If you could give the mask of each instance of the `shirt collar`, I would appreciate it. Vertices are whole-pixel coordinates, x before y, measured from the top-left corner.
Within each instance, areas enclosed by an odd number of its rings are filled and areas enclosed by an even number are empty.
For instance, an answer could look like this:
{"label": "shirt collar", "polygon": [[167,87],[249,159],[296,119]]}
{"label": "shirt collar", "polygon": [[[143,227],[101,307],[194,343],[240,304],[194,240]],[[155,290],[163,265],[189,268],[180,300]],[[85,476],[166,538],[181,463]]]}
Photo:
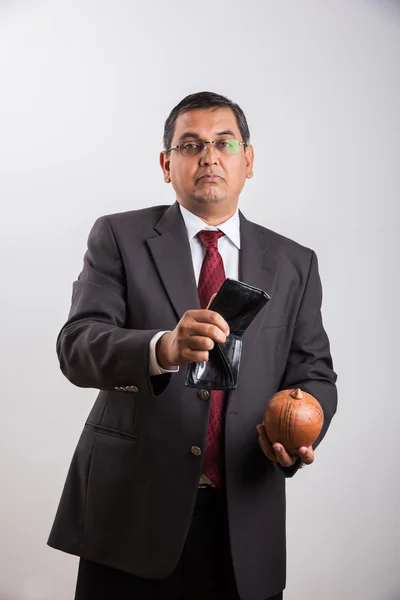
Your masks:
{"label": "shirt collar", "polygon": [[238,249],[240,249],[240,222],[238,208],[232,217],[217,227],[207,225],[204,221],[181,205],[179,203],[179,206],[186,228],[189,240],[193,239],[200,231],[205,229],[210,230],[219,230],[223,232]]}

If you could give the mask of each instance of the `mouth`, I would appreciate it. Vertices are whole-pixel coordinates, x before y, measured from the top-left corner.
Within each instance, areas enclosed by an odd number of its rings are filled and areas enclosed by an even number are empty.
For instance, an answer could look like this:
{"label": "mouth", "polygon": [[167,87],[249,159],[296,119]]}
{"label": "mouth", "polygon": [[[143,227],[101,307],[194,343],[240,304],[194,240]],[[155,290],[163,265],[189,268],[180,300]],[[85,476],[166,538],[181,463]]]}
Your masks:
{"label": "mouth", "polygon": [[221,177],[215,174],[206,174],[197,179],[197,181],[208,182],[216,182],[222,179]]}

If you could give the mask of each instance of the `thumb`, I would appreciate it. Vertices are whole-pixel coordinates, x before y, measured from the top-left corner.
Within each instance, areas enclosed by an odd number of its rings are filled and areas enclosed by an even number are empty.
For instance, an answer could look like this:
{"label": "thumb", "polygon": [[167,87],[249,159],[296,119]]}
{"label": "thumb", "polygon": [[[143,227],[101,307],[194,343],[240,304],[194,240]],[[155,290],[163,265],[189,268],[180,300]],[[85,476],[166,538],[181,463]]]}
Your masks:
{"label": "thumb", "polygon": [[218,293],[214,293],[211,297],[207,306],[207,310],[208,309],[214,299],[217,294]]}

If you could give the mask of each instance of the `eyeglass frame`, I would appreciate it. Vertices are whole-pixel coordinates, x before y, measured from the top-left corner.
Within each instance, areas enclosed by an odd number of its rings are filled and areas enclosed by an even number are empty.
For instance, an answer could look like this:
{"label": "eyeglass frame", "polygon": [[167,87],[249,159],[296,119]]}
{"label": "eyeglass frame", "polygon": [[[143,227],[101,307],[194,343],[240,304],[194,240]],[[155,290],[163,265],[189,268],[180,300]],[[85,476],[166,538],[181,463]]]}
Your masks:
{"label": "eyeglass frame", "polygon": [[[201,156],[204,154],[206,147],[207,144],[211,144],[213,149],[216,154],[217,150],[215,147],[215,143],[222,140],[205,141],[203,140],[194,140],[191,142],[196,143],[200,142],[205,145],[204,146],[203,150],[196,155],[193,156]],[[181,152],[180,147],[185,143],[190,143],[190,141],[186,141],[181,144],[174,146],[171,147],[165,152],[170,153],[171,150],[176,149],[180,152]],[[246,142],[242,142],[238,140],[234,140],[238,142],[239,146],[244,146],[244,150],[250,144]],[[232,157],[236,154],[231,154]],[[226,141],[230,141],[228,140],[223,140]]]}

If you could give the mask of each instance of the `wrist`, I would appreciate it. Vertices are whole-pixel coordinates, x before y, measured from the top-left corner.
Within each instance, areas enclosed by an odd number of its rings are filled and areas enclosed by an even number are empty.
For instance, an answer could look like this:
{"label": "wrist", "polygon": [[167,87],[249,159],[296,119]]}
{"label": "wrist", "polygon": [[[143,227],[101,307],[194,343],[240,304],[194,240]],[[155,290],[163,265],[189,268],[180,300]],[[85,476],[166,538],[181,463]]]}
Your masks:
{"label": "wrist", "polygon": [[170,335],[170,332],[166,332],[165,334],[161,336],[156,345],[156,359],[159,366],[163,369],[168,369],[174,365],[170,361],[168,355],[168,337],[166,337]]}

